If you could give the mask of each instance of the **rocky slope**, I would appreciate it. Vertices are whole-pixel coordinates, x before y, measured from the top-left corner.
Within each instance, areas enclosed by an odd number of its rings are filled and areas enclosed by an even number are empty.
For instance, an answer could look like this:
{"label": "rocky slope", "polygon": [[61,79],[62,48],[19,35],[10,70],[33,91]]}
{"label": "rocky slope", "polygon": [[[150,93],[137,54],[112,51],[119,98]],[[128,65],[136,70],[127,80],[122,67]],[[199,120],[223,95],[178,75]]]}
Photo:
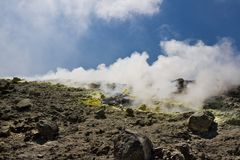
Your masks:
{"label": "rocky slope", "polygon": [[114,104],[106,103],[107,99],[94,89],[72,88],[66,87],[62,85],[53,85],[49,83],[25,82],[16,78],[12,80],[0,80],[0,159],[4,160],[13,159],[27,160],[30,159],[81,159],[85,160],[96,159],[137,159],[169,159],[175,160],[214,159],[218,160],[223,159],[235,160],[240,159],[240,87],[234,89],[222,95],[211,98],[205,102],[204,108],[204,112],[198,112],[172,113],[170,114],[158,112],[158,113],[149,112],[143,107],[138,110],[122,107],[122,103],[128,103],[127,99],[116,100]]}

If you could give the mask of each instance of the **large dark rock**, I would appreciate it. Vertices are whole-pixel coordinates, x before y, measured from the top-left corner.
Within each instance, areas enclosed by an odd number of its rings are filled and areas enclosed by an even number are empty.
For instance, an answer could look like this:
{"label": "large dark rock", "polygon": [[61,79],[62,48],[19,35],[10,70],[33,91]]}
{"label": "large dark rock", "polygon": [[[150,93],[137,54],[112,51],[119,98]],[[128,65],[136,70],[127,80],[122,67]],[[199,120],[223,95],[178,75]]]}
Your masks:
{"label": "large dark rock", "polygon": [[145,136],[135,133],[131,131],[126,130],[115,139],[114,144],[114,156],[116,160],[151,160],[153,157],[153,146],[150,140]]}
{"label": "large dark rock", "polygon": [[58,134],[59,130],[58,125],[54,122],[52,122],[44,120],[45,121],[39,121],[37,124],[37,129],[39,133],[40,136],[45,139],[50,140],[55,139]]}
{"label": "large dark rock", "polygon": [[215,118],[213,114],[210,112],[206,111],[202,112],[204,111],[200,112],[197,112],[190,116],[190,118],[188,120],[188,128],[191,130],[195,132],[204,133],[204,132],[208,132],[210,128],[213,124],[214,122],[214,118]]}

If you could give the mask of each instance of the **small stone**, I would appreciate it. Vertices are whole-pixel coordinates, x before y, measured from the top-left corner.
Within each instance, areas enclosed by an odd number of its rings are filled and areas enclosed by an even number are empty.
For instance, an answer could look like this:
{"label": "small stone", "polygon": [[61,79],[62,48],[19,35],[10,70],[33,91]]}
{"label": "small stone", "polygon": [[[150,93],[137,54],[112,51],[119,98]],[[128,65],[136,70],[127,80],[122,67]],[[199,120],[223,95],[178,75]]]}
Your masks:
{"label": "small stone", "polygon": [[111,147],[107,145],[108,146],[103,145],[98,149],[97,154],[98,156],[105,155],[107,155],[109,152],[111,148]]}
{"label": "small stone", "polygon": [[3,125],[2,127],[1,125],[0,132],[0,137],[6,137],[10,136],[10,126],[8,125]]}
{"label": "small stone", "polygon": [[136,125],[140,125],[138,126],[144,127],[145,125],[145,121],[142,119],[138,119],[135,124]]}
{"label": "small stone", "polygon": [[152,125],[157,121],[152,118],[144,118],[142,119],[138,119],[135,123],[135,125],[138,125],[142,127],[147,126],[151,126]]}
{"label": "small stone", "polygon": [[147,109],[147,106],[144,104],[143,104],[137,109],[144,111],[148,110]]}
{"label": "small stone", "polygon": [[213,123],[214,121],[214,115],[210,112],[204,111],[206,112],[197,112],[190,116],[190,118],[188,120],[188,128],[193,131],[195,132],[199,132],[201,133],[210,131],[209,130],[209,129]]}
{"label": "small stone", "polygon": [[39,134],[39,135],[48,140],[51,140],[55,138],[58,134],[59,129],[56,123],[47,121],[40,121],[37,123],[37,127]]}
{"label": "small stone", "polygon": [[104,109],[101,109],[95,112],[95,118],[98,119],[105,119],[106,118],[105,111]]}
{"label": "small stone", "polygon": [[20,101],[16,106],[16,110],[22,112],[22,111],[26,111],[30,110],[30,109],[33,105],[30,99],[24,99]]}
{"label": "small stone", "polygon": [[41,154],[38,154],[37,156],[38,158],[42,158],[45,157]]}
{"label": "small stone", "polygon": [[190,147],[187,143],[181,143],[176,145],[176,149],[178,149],[184,156],[186,160],[195,160],[196,158],[194,156]]}
{"label": "small stone", "polygon": [[69,115],[68,120],[69,122],[74,123],[78,122],[79,117],[77,116],[79,115],[73,114],[71,115]]}
{"label": "small stone", "polygon": [[163,148],[159,147],[158,147],[154,149],[154,158],[157,159],[162,159],[163,157]]}
{"label": "small stone", "polygon": [[134,117],[134,113],[133,109],[129,108],[127,108],[126,111],[126,116],[130,117]]}
{"label": "small stone", "polygon": [[17,82],[21,81],[21,79],[17,77],[13,77],[12,82],[13,83],[19,83]]}
{"label": "small stone", "polygon": [[[10,146],[8,146],[10,145],[4,142],[0,142],[0,153],[6,152],[5,153],[8,151],[9,151]],[[2,158],[3,159],[1,156],[0,159]]]}
{"label": "small stone", "polygon": [[8,89],[10,84],[8,81],[4,80],[0,80],[0,91],[3,91]]}
{"label": "small stone", "polygon": [[25,132],[29,130],[31,127],[25,124],[25,122],[16,122],[15,125],[11,126],[11,128],[10,128],[12,132],[17,133]]}
{"label": "small stone", "polygon": [[185,160],[185,158],[183,154],[181,152],[177,151],[173,151],[171,154],[171,158],[169,159],[176,160]]}
{"label": "small stone", "polygon": [[3,110],[1,111],[0,112],[0,119],[3,120],[8,121],[15,118],[17,116],[15,115],[9,111],[7,110]]}
{"label": "small stone", "polygon": [[105,131],[101,129],[98,129],[94,132],[97,134],[101,134],[105,133]]}
{"label": "small stone", "polygon": [[28,141],[37,139],[37,138],[39,134],[37,130],[29,130],[31,131],[27,131],[25,134],[24,141],[27,142]]}

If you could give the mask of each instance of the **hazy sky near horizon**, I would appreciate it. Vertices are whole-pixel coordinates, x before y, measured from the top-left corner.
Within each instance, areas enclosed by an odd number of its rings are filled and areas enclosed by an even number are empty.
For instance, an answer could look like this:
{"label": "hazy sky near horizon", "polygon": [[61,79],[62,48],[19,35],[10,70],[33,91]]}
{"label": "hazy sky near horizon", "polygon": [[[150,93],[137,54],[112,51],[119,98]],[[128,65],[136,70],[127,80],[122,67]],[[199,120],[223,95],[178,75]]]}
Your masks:
{"label": "hazy sky near horizon", "polygon": [[159,43],[163,41],[174,39],[180,41],[187,41],[191,44],[199,40],[210,46],[216,44],[223,38],[227,38],[232,44],[234,49],[240,50],[240,1],[236,0],[171,0],[142,0],[141,2],[137,0],[0,0],[0,76],[13,76],[11,75],[29,76],[46,73],[59,67],[70,69],[70,70],[81,66],[85,68],[93,68],[102,63],[107,65],[111,64],[119,58],[123,58],[130,55],[135,51],[141,52],[146,51],[150,55],[149,63],[153,63],[162,52]]}

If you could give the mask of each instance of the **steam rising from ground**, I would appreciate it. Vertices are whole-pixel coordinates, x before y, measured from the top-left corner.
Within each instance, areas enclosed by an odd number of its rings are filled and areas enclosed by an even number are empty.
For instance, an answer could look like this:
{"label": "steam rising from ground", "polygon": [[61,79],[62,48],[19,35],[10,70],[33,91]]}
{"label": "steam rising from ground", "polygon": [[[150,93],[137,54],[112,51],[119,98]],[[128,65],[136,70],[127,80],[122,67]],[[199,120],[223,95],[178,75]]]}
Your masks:
{"label": "steam rising from ground", "polygon": [[[118,59],[116,62],[109,66],[101,64],[95,69],[86,70],[80,67],[70,71],[66,69],[58,69],[56,73],[51,73],[36,78],[39,80],[54,80],[58,82],[74,86],[78,86],[85,83],[99,82],[103,84],[109,83],[124,84],[132,88],[132,95],[142,102],[146,103],[154,99],[157,100],[161,100],[167,98],[173,98],[186,102],[192,106],[196,106],[202,103],[207,97],[216,95],[221,92],[225,91],[231,87],[240,84],[240,59],[236,52],[233,48],[230,41],[224,40],[212,46],[209,46],[200,41],[193,45],[181,41],[172,40],[168,41],[162,41],[160,44],[164,54],[159,56],[157,60],[152,64],[148,64],[147,60],[149,56],[146,52],[141,53],[135,52],[129,57],[122,59]],[[188,85],[187,93],[179,95],[174,95],[173,92],[176,91],[176,86],[171,81],[180,77],[196,81],[196,83]]]}

